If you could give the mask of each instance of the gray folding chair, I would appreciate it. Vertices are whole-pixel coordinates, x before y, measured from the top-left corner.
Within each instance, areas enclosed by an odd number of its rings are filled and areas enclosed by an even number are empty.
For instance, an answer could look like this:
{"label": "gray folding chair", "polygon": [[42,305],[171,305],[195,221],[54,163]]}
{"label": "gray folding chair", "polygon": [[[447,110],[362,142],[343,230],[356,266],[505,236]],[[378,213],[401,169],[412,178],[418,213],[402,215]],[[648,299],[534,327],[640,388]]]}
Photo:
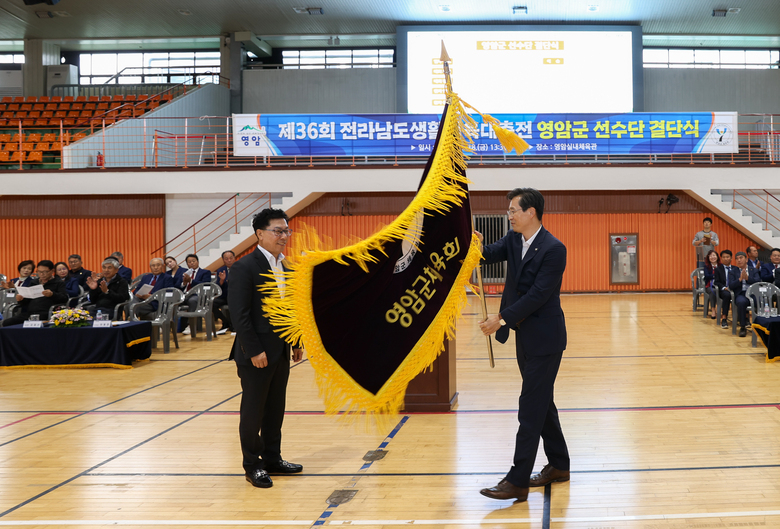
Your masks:
{"label": "gray folding chair", "polygon": [[197,320],[204,317],[205,323],[204,329],[207,341],[211,341],[213,336],[216,336],[215,324],[212,309],[214,298],[218,297],[222,292],[221,287],[217,284],[209,282],[197,285],[190,290],[187,295],[197,295],[197,304],[195,310],[189,312],[185,307],[181,307],[176,315],[176,328],[178,329],[179,319],[183,317],[189,318],[189,324],[191,335],[195,339],[197,330]]}
{"label": "gray folding chair", "polygon": [[692,291],[692,309],[694,312],[698,310],[699,304],[699,295],[707,296],[704,279],[704,270],[697,268],[690,274]]}
{"label": "gray folding chair", "polygon": [[16,288],[9,288],[5,289],[0,289],[0,314],[6,319],[12,316],[15,309],[18,305],[16,298],[17,292]]}
{"label": "gray folding chair", "polygon": [[[771,283],[759,282],[749,286],[746,294],[749,302],[749,309],[751,312],[750,320],[751,324],[755,321],[756,317],[761,316],[758,312],[757,302],[761,294],[766,294],[771,307],[775,304],[775,300],[780,305],[780,288]],[[757,334],[755,330],[752,330],[752,346],[757,348]]]}
{"label": "gray folding chair", "polygon": [[153,318],[151,321],[153,328],[151,339],[153,349],[157,344],[157,333],[162,332],[164,354],[169,353],[171,331],[173,330],[174,343],[176,348],[179,348],[177,336],[173,326],[176,310],[184,298],[183,294],[178,288],[171,287],[159,290],[144,301],[133,304],[130,310],[132,315],[131,319],[135,321],[140,321],[136,314],[137,307],[157,301],[158,305],[157,310],[153,313]]}

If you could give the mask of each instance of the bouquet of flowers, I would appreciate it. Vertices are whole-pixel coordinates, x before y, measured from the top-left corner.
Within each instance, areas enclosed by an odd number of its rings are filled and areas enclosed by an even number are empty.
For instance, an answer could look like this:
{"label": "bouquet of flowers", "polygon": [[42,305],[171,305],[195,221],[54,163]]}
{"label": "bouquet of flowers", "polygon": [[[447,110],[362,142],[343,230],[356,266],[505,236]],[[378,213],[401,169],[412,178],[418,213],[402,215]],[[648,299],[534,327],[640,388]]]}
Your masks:
{"label": "bouquet of flowers", "polygon": [[93,318],[90,316],[88,312],[82,309],[65,309],[53,313],[51,320],[55,327],[80,327],[88,325]]}

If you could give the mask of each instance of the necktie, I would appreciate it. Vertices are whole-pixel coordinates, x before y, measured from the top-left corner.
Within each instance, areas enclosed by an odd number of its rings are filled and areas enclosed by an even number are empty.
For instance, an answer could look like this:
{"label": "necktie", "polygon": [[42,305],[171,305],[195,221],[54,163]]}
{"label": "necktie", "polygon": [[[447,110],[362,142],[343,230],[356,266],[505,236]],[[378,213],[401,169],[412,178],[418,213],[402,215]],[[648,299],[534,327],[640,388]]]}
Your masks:
{"label": "necktie", "polygon": [[192,270],[190,277],[191,279],[187,286],[186,291],[188,291],[193,287],[193,283],[195,276],[195,270]]}
{"label": "necktie", "polygon": [[156,284],[157,279],[157,275],[154,275],[152,280],[150,284],[154,287]]}

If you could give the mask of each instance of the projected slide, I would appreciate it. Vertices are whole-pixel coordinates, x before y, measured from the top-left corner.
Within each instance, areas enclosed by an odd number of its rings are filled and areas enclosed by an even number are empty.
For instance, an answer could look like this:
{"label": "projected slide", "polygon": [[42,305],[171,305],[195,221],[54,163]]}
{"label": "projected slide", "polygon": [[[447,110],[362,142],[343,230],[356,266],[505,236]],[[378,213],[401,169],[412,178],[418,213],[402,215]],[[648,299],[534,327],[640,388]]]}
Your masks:
{"label": "projected slide", "polygon": [[407,35],[408,113],[440,113],[444,105],[444,81],[443,68],[439,61],[442,39],[452,60],[451,67],[454,91],[483,112],[506,113],[612,113],[633,111],[632,70],[632,33],[628,31],[410,31]]}

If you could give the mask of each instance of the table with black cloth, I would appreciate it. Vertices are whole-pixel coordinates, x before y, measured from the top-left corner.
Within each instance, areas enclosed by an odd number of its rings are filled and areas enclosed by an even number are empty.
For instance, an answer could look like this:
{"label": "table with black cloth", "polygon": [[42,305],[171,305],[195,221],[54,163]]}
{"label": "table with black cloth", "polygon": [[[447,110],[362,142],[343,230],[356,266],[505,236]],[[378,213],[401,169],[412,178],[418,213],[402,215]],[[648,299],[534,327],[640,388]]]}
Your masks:
{"label": "table with black cloth", "polygon": [[775,317],[756,317],[751,326],[767,349],[766,358],[767,362],[773,362],[780,357],[780,316]]}
{"label": "table with black cloth", "polygon": [[131,322],[106,328],[93,328],[89,326],[71,328],[55,327],[51,325],[41,328],[25,328],[21,325],[0,328],[0,369],[43,367],[75,368],[106,367],[130,369],[133,361],[146,359],[151,356],[151,322]]}

